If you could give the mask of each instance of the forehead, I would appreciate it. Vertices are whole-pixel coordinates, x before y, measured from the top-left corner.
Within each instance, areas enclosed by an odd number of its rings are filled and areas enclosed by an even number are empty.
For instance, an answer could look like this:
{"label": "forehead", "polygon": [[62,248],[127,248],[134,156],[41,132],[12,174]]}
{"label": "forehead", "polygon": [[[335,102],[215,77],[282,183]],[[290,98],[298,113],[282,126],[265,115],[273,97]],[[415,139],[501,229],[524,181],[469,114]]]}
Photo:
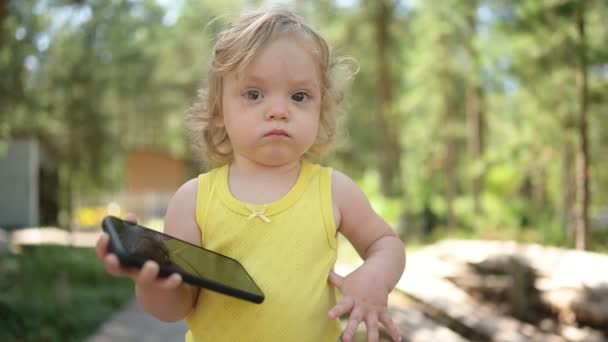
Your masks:
{"label": "forehead", "polygon": [[283,35],[264,44],[256,51],[252,54],[252,58],[245,64],[241,65],[234,74],[235,78],[239,80],[255,79],[260,80],[265,80],[280,79],[319,84],[321,71],[320,54],[318,48],[312,40],[301,36]]}

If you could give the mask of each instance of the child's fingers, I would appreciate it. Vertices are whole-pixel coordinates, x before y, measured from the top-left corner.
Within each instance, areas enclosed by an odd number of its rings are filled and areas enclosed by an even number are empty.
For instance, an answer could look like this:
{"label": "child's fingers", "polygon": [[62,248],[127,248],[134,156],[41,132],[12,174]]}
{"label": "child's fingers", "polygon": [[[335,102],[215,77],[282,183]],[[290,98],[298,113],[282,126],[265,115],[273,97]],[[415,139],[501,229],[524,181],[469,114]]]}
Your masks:
{"label": "child's fingers", "polygon": [[336,273],[332,270],[333,271],[330,271],[328,278],[329,283],[339,289],[341,289],[344,281],[344,277],[341,276]]}
{"label": "child's fingers", "polygon": [[125,221],[135,224],[137,224],[138,220],[137,216],[133,213],[127,213],[125,217]]}
{"label": "child's fingers", "polygon": [[107,249],[108,245],[109,237],[105,232],[103,232],[98,239],[96,243],[96,252],[97,258],[101,261],[103,261],[105,256],[107,253]]}
{"label": "child's fingers", "polygon": [[355,308],[351,313],[346,327],[343,334],[342,340],[345,342],[350,342],[352,338],[355,334],[358,327],[362,320],[362,315],[361,311],[356,308]]}
{"label": "child's fingers", "polygon": [[106,271],[111,274],[115,276],[127,276],[133,278],[132,274],[136,271],[134,271],[126,268],[121,265],[116,255],[111,253],[109,253],[104,256],[103,260]]}
{"label": "child's fingers", "polygon": [[137,270],[132,268],[128,268],[121,265],[116,255],[108,252],[109,237],[107,233],[103,232],[99,238],[96,244],[96,254],[99,260],[102,261],[107,272],[115,276],[127,276],[133,279],[136,278]]}
{"label": "child's fingers", "polygon": [[391,317],[388,311],[385,310],[385,311],[380,314],[380,322],[385,326],[394,342],[398,342],[401,341],[401,335],[399,330],[393,322]]}
{"label": "child's fingers", "polygon": [[377,316],[375,312],[370,312],[367,316],[365,323],[367,331],[368,337],[368,342],[378,342],[379,338],[379,334],[378,329],[379,325]]}
{"label": "child's fingers", "polygon": [[351,297],[346,296],[328,312],[328,315],[330,319],[335,319],[346,313],[351,311],[354,305],[354,299]]}
{"label": "child's fingers", "polygon": [[114,254],[109,253],[104,256],[103,260],[106,271],[111,274],[115,276],[119,276],[123,275],[121,271],[119,262],[117,258]]}
{"label": "child's fingers", "polygon": [[155,281],[158,275],[159,271],[159,266],[155,261],[148,260],[144,264],[139,273],[137,277],[137,283],[143,286],[148,286],[152,285]]}
{"label": "child's fingers", "polygon": [[181,275],[177,273],[173,273],[173,274],[166,278],[161,280],[159,284],[160,287],[167,290],[171,290],[175,289],[181,285],[182,283],[182,279]]}

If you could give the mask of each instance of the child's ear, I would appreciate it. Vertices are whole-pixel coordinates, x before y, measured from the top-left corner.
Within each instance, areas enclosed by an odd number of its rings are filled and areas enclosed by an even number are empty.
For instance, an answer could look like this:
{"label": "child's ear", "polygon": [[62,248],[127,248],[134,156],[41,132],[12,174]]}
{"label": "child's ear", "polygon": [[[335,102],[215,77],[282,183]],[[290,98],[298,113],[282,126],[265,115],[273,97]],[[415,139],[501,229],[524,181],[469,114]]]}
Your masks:
{"label": "child's ear", "polygon": [[222,115],[218,115],[212,121],[215,126],[215,127],[222,128],[225,126],[224,122],[223,117]]}

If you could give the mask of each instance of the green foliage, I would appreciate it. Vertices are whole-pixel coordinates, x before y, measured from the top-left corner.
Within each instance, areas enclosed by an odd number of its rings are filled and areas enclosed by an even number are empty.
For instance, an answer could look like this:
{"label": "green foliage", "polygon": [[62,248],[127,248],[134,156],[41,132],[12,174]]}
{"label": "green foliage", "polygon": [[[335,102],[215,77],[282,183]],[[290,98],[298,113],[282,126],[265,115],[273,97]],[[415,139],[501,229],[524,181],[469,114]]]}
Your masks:
{"label": "green foliage", "polygon": [[[349,139],[330,162],[359,181],[374,205],[391,224],[398,226],[403,217],[418,217],[429,207],[442,227],[453,214],[455,229],[472,234],[495,230],[534,231],[537,237],[554,241],[568,241],[568,226],[577,204],[571,198],[576,186],[575,158],[580,145],[577,116],[581,104],[576,73],[583,47],[587,53],[589,80],[589,133],[591,157],[591,212],[597,215],[608,208],[608,167],[608,121],[604,118],[608,105],[606,2],[599,0],[533,0],[516,2],[503,0],[447,1],[369,1],[349,2],[326,0],[311,2],[292,2],[327,37],[336,56],[354,56],[360,68],[346,100],[350,103],[347,122]],[[72,193],[82,198],[122,188],[126,152],[139,149],[159,150],[194,159],[184,133],[183,114],[195,99],[196,89],[203,84],[213,38],[225,21],[247,8],[257,7],[262,1],[183,1],[161,6],[158,1],[55,1],[25,0],[9,2],[9,11],[2,23],[0,53],[0,93],[9,95],[0,97],[0,156],[11,138],[27,135],[39,136],[57,163],[61,179],[62,207],[69,208]],[[401,155],[396,165],[401,167],[405,193],[397,198],[383,198],[379,189],[384,137],[379,129],[382,95],[378,72],[383,63],[391,65],[390,78],[386,83],[392,94],[390,129],[399,132]],[[484,116],[483,152],[480,157],[471,152],[471,98],[477,90]],[[375,19],[382,5],[387,9],[388,55],[383,61],[378,53],[378,25]],[[577,37],[575,14],[578,8],[584,8],[587,38],[585,46]],[[472,183],[480,177],[481,188],[476,201]]]}
{"label": "green foliage", "polygon": [[19,254],[2,255],[0,262],[0,339],[4,341],[80,341],[95,331],[96,327],[133,296],[133,285],[129,280],[115,278],[108,275],[96,258],[93,250],[64,247],[40,246],[26,248]]}
{"label": "green foliage", "polygon": [[367,196],[372,206],[388,223],[394,227],[398,224],[399,217],[403,212],[403,204],[401,200],[397,198],[388,198],[382,195],[380,191],[380,181],[379,174],[373,170],[370,170],[357,182]]}

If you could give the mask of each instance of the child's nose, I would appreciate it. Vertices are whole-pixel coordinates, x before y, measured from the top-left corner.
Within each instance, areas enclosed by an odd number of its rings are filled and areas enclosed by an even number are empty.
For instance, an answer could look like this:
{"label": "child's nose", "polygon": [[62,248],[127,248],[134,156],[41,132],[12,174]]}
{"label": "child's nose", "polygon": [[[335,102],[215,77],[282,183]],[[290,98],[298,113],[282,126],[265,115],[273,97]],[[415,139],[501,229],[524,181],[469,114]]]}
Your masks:
{"label": "child's nose", "polygon": [[285,101],[276,101],[273,105],[268,111],[266,117],[267,115],[267,119],[274,120],[284,120],[288,118],[288,109],[287,102]]}

